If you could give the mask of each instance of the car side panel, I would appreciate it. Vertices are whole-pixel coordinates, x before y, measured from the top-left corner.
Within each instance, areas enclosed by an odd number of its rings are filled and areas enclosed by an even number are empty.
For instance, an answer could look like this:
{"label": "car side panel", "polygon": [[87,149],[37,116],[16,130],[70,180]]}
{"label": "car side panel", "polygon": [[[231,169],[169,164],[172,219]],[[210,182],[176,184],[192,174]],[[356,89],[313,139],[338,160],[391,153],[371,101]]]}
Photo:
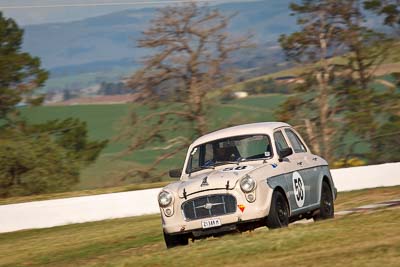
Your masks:
{"label": "car side panel", "polygon": [[269,186],[273,189],[277,188],[275,187],[280,187],[286,192],[288,192],[289,188],[287,183],[286,174],[281,174],[267,179],[267,182]]}
{"label": "car side panel", "polygon": [[329,169],[328,165],[318,166],[319,171],[318,184],[318,189],[317,194],[318,204],[321,197],[322,185],[322,184],[324,177],[326,177],[330,185],[332,192],[333,197],[334,195],[334,199],[336,199],[337,195],[335,186]]}
{"label": "car side panel", "polygon": [[324,177],[327,177],[330,183],[334,196],[335,198],[335,191],[333,181],[330,174],[329,167],[325,165],[320,166],[316,166],[301,170],[299,172],[303,178],[306,177],[317,177],[315,178],[305,178],[308,179],[314,179],[313,183],[315,185],[312,190],[306,191],[305,200],[303,207],[299,207],[295,201],[293,187],[289,193],[290,194],[291,208],[292,206],[291,214],[292,216],[297,215],[311,211],[319,208],[321,195],[322,183]]}
{"label": "car side panel", "polygon": [[303,177],[306,189],[305,200],[303,207],[311,206],[317,203],[318,203],[318,198],[316,193],[318,185],[317,179],[319,171],[317,167],[306,166],[306,167],[299,170],[300,175]]}

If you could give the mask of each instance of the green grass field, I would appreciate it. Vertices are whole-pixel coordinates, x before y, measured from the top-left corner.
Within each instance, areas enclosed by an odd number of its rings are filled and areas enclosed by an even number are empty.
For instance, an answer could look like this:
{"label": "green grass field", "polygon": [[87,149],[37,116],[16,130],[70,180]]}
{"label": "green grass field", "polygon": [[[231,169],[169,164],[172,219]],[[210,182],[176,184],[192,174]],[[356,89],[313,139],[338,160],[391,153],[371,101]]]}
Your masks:
{"label": "green grass field", "polygon": [[44,106],[21,109],[23,118],[24,117],[31,123],[41,123],[49,120],[62,119],[70,117],[75,117],[87,122],[89,138],[97,140],[106,139],[114,135],[118,126],[118,120],[123,116],[127,115],[129,110],[129,106],[124,104],[119,105],[83,105],[61,106]]}
{"label": "green grass field", "polygon": [[[11,233],[0,234],[0,266],[154,266],[325,266],[398,266],[400,259],[400,208],[379,210],[369,213],[356,214],[316,223],[290,225],[289,228],[272,231],[262,228],[255,231],[198,241],[183,247],[166,250],[163,240],[160,217],[155,215],[111,220],[35,230],[28,230]],[[400,186],[396,187],[380,188],[344,193],[340,193],[336,202],[336,209],[353,208],[364,204],[396,198],[400,195]]]}
{"label": "green grass field", "polygon": [[[164,152],[157,149],[147,149],[139,150],[122,157],[117,157],[119,153],[127,148],[129,141],[112,141],[125,127],[125,121],[130,113],[130,111],[134,111],[143,116],[149,113],[149,110],[137,104],[117,104],[115,105],[86,105],[64,106],[45,106],[21,109],[22,116],[32,123],[40,123],[48,120],[61,119],[72,117],[78,118],[86,122],[88,126],[88,134],[90,139],[95,140],[110,139],[109,145],[104,149],[96,162],[82,171],[80,183],[74,189],[76,190],[125,185],[134,182],[141,182],[133,179],[122,180],[126,172],[133,169],[138,163],[140,166],[149,164],[158,156]],[[277,106],[285,100],[287,96],[276,94],[264,95],[251,96],[247,98],[233,100],[226,104],[219,104],[211,111],[211,115],[209,119],[209,124],[210,130],[220,129],[228,123],[233,125],[238,124],[274,120],[274,111]],[[170,168],[177,168],[181,167],[185,155],[185,151],[183,151],[175,157],[167,160],[160,164],[160,170],[166,171]],[[171,138],[178,136],[178,132],[171,132]],[[132,165],[135,160],[136,165]]]}

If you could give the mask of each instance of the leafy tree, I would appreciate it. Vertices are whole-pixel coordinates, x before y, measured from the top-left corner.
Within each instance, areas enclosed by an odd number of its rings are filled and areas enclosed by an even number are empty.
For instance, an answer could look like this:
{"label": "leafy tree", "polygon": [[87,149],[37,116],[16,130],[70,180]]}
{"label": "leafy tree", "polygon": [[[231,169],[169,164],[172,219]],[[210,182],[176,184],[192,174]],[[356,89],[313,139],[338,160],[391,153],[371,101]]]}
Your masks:
{"label": "leafy tree", "polygon": [[[383,16],[384,18],[383,24],[391,27],[396,30],[396,37],[398,38],[400,35],[400,2],[397,0],[365,0],[364,3],[364,7],[368,10],[373,12],[379,16]],[[392,93],[392,102],[382,105],[388,112],[392,112],[396,116],[400,116],[400,109],[399,98],[398,94],[394,97]],[[395,82],[389,86],[392,90],[400,87],[400,73],[396,72],[392,74],[393,75]],[[385,83],[386,86],[389,83]]]}
{"label": "leafy tree", "polygon": [[377,137],[372,140],[375,144],[378,149],[371,152],[370,158],[374,158],[376,163],[395,162],[400,162],[400,139],[398,138],[400,134],[400,116],[394,115],[389,118],[389,120],[377,130]]}
{"label": "leafy tree", "polygon": [[[282,36],[280,42],[289,59],[306,65],[302,75],[306,82],[297,88],[297,94],[291,97],[282,105],[278,115],[281,119],[293,121],[306,135],[314,152],[319,153],[330,161],[340,152],[339,145],[348,134],[349,130],[362,139],[375,137],[378,129],[391,113],[393,105],[398,98],[398,94],[392,87],[385,90],[377,90],[375,73],[377,69],[387,57],[392,43],[383,34],[375,32],[365,26],[365,19],[362,8],[362,2],[357,0],[337,1],[326,0],[322,1],[305,0],[298,4],[292,4],[291,8],[298,19],[301,30],[288,36]],[[377,149],[373,145],[372,150]]]}
{"label": "leafy tree", "polygon": [[69,189],[79,181],[79,177],[80,169],[95,160],[101,151],[106,145],[108,141],[88,141],[86,123],[73,118],[69,118],[61,121],[59,120],[49,121],[43,124],[29,125],[23,122],[19,122],[18,128],[9,127],[2,130],[0,137],[0,197],[5,197],[17,195],[26,195],[42,193],[65,191]]}
{"label": "leafy tree", "polygon": [[[229,80],[229,71],[225,66],[232,52],[244,47],[248,46],[248,37],[237,39],[230,38],[227,29],[230,17],[222,15],[219,11],[208,7],[200,7],[194,2],[182,6],[168,7],[159,10],[158,14],[151,22],[150,27],[143,32],[143,36],[138,43],[139,47],[155,51],[143,63],[143,68],[137,71],[130,80],[130,87],[136,90],[141,96],[142,101],[153,109],[149,115],[142,117],[134,112],[131,117],[131,126],[126,134],[132,141],[129,152],[156,142],[164,142],[171,131],[179,131],[180,136],[169,141],[167,152],[156,159],[153,165],[143,172],[148,173],[161,161],[177,153],[187,146],[192,138],[203,134],[208,131],[207,119],[210,115],[210,106],[214,103],[208,94],[225,85]],[[179,125],[175,122],[179,121]]]}
{"label": "leafy tree", "polygon": [[365,26],[366,19],[362,11],[362,2],[354,0],[343,3],[343,10],[341,14],[342,23],[344,27],[340,37],[347,50],[344,56],[345,62],[341,76],[344,84],[338,88],[339,92],[339,104],[342,108],[346,128],[351,130],[359,137],[363,139],[367,138],[371,138],[376,135],[377,128],[381,126],[383,119],[388,111],[382,106],[390,104],[395,95],[391,87],[386,90],[377,90],[375,82],[376,78],[376,71],[379,67],[388,57],[393,44],[384,34],[373,31]]}
{"label": "leafy tree", "polygon": [[332,97],[335,97],[335,89],[337,81],[336,74],[338,70],[338,66],[332,58],[337,55],[341,47],[341,43],[339,38],[341,30],[337,22],[340,18],[340,11],[341,1],[329,1],[304,0],[299,4],[293,3],[289,6],[293,12],[298,18],[297,22],[300,27],[300,30],[289,35],[282,35],[279,41],[288,59],[296,62],[305,66],[302,76],[305,82],[296,88],[297,94],[288,99],[277,114],[279,119],[292,122],[296,125],[303,126],[299,129],[306,133],[307,138],[314,152],[320,154],[329,161],[333,158],[335,145],[334,141],[338,131],[337,122],[336,123],[338,108],[335,101],[332,101]]}
{"label": "leafy tree", "polygon": [[30,125],[19,116],[16,105],[22,101],[30,105],[40,105],[44,97],[35,95],[34,90],[43,84],[47,78],[47,72],[40,68],[40,60],[26,53],[21,52],[21,48],[23,32],[12,19],[5,19],[0,11],[0,197],[6,197],[14,195],[22,195],[60,191],[66,190],[79,181],[79,171],[82,166],[94,161],[106,144],[106,141],[88,142],[86,123],[71,118],[61,121],[50,121],[43,124]]}
{"label": "leafy tree", "polygon": [[0,197],[7,197],[17,195],[26,195],[51,192],[64,191],[79,181],[79,167],[76,162],[71,160],[64,149],[52,142],[49,136],[30,137],[13,131],[13,139],[0,139]]}
{"label": "leafy tree", "polygon": [[14,20],[5,18],[0,11],[0,98],[0,122],[9,122],[9,116],[11,112],[15,111],[15,107],[19,102],[23,101],[29,104],[40,104],[43,99],[43,96],[36,96],[32,93],[36,88],[43,84],[47,78],[48,73],[40,68],[40,61],[38,57],[33,57],[27,53],[21,51],[22,40],[23,36],[23,30],[18,27]]}
{"label": "leafy tree", "polygon": [[[395,144],[393,137],[389,130],[396,134],[396,122],[400,112],[400,93],[398,89],[399,83],[399,75],[395,73],[392,76],[397,80],[397,84],[375,78],[375,70],[379,67],[381,63],[392,55],[388,54],[396,47],[396,42],[386,37],[382,34],[376,33],[362,26],[364,21],[360,11],[353,23],[349,23],[356,29],[356,34],[353,33],[353,37],[347,35],[347,41],[352,52],[353,52],[348,64],[355,63],[349,74],[354,76],[351,83],[349,78],[344,84],[344,93],[350,89],[352,92],[352,98],[347,97],[343,104],[347,105],[349,109],[345,114],[349,126],[357,135],[365,140],[370,140],[371,153],[368,155],[371,163],[381,163],[387,160],[392,160],[396,157],[391,153],[396,151],[386,149],[389,143]],[[379,16],[384,18],[383,24],[394,28],[399,34],[400,18],[400,2],[389,0],[369,0],[364,2],[364,8],[374,12]],[[379,81],[386,89],[377,90],[376,85]],[[361,1],[355,1],[355,2],[361,6]],[[397,128],[398,133],[400,128]]]}
{"label": "leafy tree", "polygon": [[368,10],[370,10],[374,12],[378,15],[380,16],[384,16],[384,24],[389,26],[396,27],[400,26],[400,2],[397,0],[366,0],[368,1],[364,1],[364,7]]}
{"label": "leafy tree", "polygon": [[28,125],[26,131],[33,135],[39,135],[46,134],[50,136],[53,142],[66,150],[66,154],[70,157],[72,161],[78,161],[85,164],[93,162],[98,156],[103,148],[107,145],[108,141],[107,140],[99,141],[88,141],[88,135],[86,122],[81,121],[76,118],[69,118],[62,120],[54,120],[45,122],[45,123],[33,125]]}

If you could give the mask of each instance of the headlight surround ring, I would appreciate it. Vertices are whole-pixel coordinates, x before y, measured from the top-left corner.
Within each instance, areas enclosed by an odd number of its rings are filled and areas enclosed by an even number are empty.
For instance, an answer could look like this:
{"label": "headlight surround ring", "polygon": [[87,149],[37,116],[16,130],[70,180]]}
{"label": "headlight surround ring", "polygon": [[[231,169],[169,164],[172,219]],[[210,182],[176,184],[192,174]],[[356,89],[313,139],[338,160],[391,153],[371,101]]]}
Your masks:
{"label": "headlight surround ring", "polygon": [[241,179],[240,183],[240,187],[241,189],[244,193],[248,193],[252,192],[256,188],[256,184],[255,180],[248,175],[247,175]]}
{"label": "headlight surround ring", "polygon": [[159,205],[162,207],[166,207],[170,205],[172,203],[173,197],[172,193],[164,190],[159,193],[158,198]]}

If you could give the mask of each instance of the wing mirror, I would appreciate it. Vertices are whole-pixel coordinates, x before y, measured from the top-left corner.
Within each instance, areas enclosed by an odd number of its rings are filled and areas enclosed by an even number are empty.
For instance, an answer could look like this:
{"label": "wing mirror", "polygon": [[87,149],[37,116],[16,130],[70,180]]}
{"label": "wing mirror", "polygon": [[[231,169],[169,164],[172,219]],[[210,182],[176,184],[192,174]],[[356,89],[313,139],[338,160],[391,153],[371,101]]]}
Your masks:
{"label": "wing mirror", "polygon": [[280,162],[283,161],[284,158],[289,156],[293,154],[293,152],[292,148],[288,147],[289,148],[286,148],[280,151],[279,154],[279,158],[280,156],[279,160]]}
{"label": "wing mirror", "polygon": [[182,174],[182,170],[180,169],[171,169],[173,170],[169,170],[169,176],[172,178],[180,178]]}

